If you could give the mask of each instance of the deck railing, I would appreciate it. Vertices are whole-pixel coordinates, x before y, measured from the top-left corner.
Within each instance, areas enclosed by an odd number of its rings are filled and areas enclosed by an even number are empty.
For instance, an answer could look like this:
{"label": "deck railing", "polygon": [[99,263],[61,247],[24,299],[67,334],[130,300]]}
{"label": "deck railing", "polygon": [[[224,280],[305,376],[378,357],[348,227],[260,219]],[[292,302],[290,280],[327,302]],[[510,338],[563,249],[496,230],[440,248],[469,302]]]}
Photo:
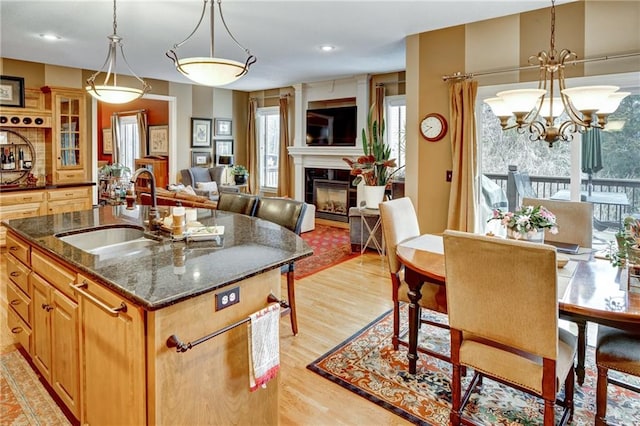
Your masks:
{"label": "deck railing", "polygon": [[[594,178],[592,181],[592,191],[597,192],[619,192],[626,193],[629,201],[629,206],[623,208],[622,215],[633,214],[635,215],[640,214],[640,180],[624,179],[618,179]],[[529,175],[529,178],[533,189],[539,198],[549,198],[558,191],[564,189],[569,189],[570,179],[566,177],[538,176]],[[620,212],[616,210],[616,206],[603,204],[594,203],[594,217],[601,222],[610,224],[618,222],[620,217]],[[500,186],[507,195],[509,192],[507,174],[484,174],[490,179]],[[587,179],[583,179],[581,186],[583,191],[587,191]]]}

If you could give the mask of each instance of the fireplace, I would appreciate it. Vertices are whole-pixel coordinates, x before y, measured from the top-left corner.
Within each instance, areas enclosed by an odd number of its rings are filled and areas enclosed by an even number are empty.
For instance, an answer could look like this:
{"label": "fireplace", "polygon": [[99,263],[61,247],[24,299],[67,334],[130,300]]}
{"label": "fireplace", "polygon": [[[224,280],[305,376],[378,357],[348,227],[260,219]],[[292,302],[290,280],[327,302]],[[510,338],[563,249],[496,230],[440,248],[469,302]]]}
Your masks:
{"label": "fireplace", "polygon": [[356,188],[351,185],[352,181],[352,177],[349,170],[312,168],[305,168],[305,202],[316,205],[316,217],[335,221],[348,222],[348,213],[349,207],[355,207],[357,197]]}

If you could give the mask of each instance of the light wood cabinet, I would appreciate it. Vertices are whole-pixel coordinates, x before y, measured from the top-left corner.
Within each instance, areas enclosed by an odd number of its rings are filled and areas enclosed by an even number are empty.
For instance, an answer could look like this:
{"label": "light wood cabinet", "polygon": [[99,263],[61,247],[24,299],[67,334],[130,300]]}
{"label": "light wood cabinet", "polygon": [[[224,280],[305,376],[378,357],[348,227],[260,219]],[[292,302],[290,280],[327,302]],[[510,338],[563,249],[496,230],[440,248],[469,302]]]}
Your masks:
{"label": "light wood cabinet", "polygon": [[115,425],[144,425],[146,421],[146,402],[144,328],[144,311],[81,274],[78,276],[82,326],[81,341],[83,364],[83,390],[82,423],[92,425],[104,424]]}
{"label": "light wood cabinet", "polygon": [[[45,190],[39,191],[14,192],[4,193],[0,194],[0,221],[5,220],[37,216],[45,214],[46,213]],[[5,245],[6,235],[6,228],[0,225],[0,245]]]}
{"label": "light wood cabinet", "polygon": [[32,272],[30,276],[33,305],[33,332],[32,359],[34,363],[67,407],[75,416],[79,416],[79,390],[80,382],[78,305],[71,287],[75,282],[76,275],[73,271],[35,249],[32,253]]}
{"label": "light wood cabinet", "polygon": [[[160,157],[146,157],[146,158],[135,159],[135,166],[136,170],[140,168],[146,168],[154,175],[156,186],[156,188],[161,188],[166,189],[168,184],[168,163],[166,158]],[[149,175],[143,174],[135,181],[135,190],[137,194],[144,192],[149,193],[151,190]]]}
{"label": "light wood cabinet", "polygon": [[7,284],[7,299],[8,303],[7,318],[8,324],[11,331],[18,343],[22,345],[27,352],[31,352],[32,322],[32,302],[31,293],[29,285],[30,266],[30,246],[16,237],[10,236],[7,239],[7,252],[6,261],[9,280]]}
{"label": "light wood cabinet", "polygon": [[65,188],[50,190],[47,193],[47,213],[52,214],[76,211],[90,209],[92,206],[91,198],[92,194],[92,187],[85,187]]}
{"label": "light wood cabinet", "polygon": [[51,110],[53,119],[51,128],[47,133],[47,147],[46,164],[47,182],[54,184],[86,182],[86,164],[88,141],[86,126],[86,93],[80,89],[76,89],[49,87],[43,87],[42,90],[45,94],[45,107]]}

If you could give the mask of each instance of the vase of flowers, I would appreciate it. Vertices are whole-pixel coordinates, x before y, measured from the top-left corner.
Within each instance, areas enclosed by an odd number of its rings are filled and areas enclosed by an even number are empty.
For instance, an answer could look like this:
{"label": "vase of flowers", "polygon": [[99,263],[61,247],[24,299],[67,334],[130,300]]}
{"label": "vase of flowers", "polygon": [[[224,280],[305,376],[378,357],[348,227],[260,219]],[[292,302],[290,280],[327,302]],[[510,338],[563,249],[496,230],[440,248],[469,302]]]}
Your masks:
{"label": "vase of flowers", "polygon": [[553,235],[558,232],[555,215],[543,206],[523,206],[514,212],[504,212],[499,209],[493,210],[493,214],[489,221],[498,220],[506,227],[508,238],[525,240],[542,243],[544,242],[544,233],[547,228]]}
{"label": "vase of flowers", "polygon": [[376,121],[372,121],[370,112],[368,119],[368,130],[362,129],[362,137],[363,155],[354,160],[350,158],[342,158],[351,167],[351,175],[356,176],[352,185],[357,186],[361,181],[364,182],[364,195],[367,208],[372,208],[377,209],[379,203],[383,201],[386,187],[393,174],[397,171],[395,159],[390,159],[391,153],[391,148],[385,143],[384,136],[385,125],[383,120],[381,124]]}

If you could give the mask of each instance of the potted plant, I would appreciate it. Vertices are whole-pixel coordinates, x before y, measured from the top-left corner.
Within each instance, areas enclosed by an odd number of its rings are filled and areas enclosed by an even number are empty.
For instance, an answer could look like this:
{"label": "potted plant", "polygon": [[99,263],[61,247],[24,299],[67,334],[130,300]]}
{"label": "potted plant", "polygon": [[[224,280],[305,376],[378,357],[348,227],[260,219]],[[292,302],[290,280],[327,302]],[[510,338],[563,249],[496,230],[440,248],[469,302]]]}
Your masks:
{"label": "potted plant", "polygon": [[111,164],[107,164],[100,168],[99,172],[102,176],[109,177],[119,178],[123,176],[123,174],[129,173],[130,175],[131,171],[130,168],[120,163],[115,163]]}
{"label": "potted plant", "polygon": [[353,181],[353,185],[357,186],[361,181],[364,182],[364,195],[367,208],[378,208],[378,203],[383,200],[386,187],[392,176],[397,170],[393,170],[396,166],[395,159],[391,159],[391,148],[385,143],[384,136],[385,125],[384,121],[379,125],[377,121],[372,121],[371,111],[368,118],[368,124],[367,129],[362,129],[362,137],[363,155],[354,160],[350,158],[342,158],[351,167],[351,175],[357,176]]}
{"label": "potted plant", "polygon": [[245,166],[241,165],[235,165],[231,170],[232,175],[234,175],[234,180],[237,185],[241,185],[246,183],[246,179],[249,174],[249,173]]}
{"label": "potted plant", "polygon": [[506,228],[508,237],[514,239],[521,239],[544,243],[544,232],[547,228],[553,235],[558,232],[555,215],[543,206],[523,206],[514,212],[504,212],[499,209],[494,209],[492,217],[487,221],[499,220]]}
{"label": "potted plant", "polygon": [[618,230],[615,235],[616,239],[616,245],[612,241],[609,245],[609,252],[607,256],[613,266],[621,267],[625,265],[628,259],[631,264],[640,264],[640,220],[628,215],[623,222],[623,227]]}

